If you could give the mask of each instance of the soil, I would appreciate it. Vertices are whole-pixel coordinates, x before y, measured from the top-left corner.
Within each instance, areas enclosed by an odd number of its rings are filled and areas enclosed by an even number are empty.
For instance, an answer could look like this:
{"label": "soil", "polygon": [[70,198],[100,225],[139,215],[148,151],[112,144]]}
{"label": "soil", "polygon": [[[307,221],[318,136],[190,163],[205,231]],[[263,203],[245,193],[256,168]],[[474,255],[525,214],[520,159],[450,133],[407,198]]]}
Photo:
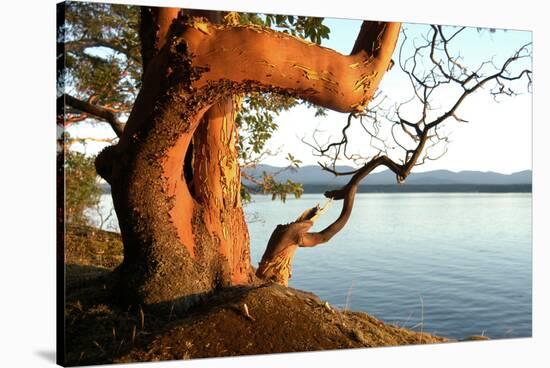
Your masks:
{"label": "soil", "polygon": [[67,227],[66,261],[80,261],[66,264],[66,304],[65,311],[66,333],[66,365],[82,365],[108,363],[164,360],[326,350],[449,342],[446,338],[409,330],[385,323],[363,312],[343,311],[330,305],[311,293],[274,284],[252,287],[233,288],[221,290],[185,313],[175,311],[169,306],[153,309],[144,309],[139,306],[122,307],[114,303],[109,287],[111,270],[121,259],[121,245],[119,235],[83,227]]}

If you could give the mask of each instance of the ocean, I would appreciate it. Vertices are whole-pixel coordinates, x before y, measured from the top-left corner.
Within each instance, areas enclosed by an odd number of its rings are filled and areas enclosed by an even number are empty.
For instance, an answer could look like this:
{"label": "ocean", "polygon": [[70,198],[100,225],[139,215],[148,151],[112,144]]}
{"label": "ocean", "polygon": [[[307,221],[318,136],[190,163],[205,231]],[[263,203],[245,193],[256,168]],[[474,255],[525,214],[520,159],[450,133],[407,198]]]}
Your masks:
{"label": "ocean", "polygon": [[[491,338],[530,337],[532,332],[532,263],[532,238],[531,193],[359,193],[351,217],[345,228],[327,243],[313,248],[299,248],[293,261],[293,274],[288,286],[313,292],[337,308],[366,312],[387,323],[452,338],[461,339],[473,335],[483,335]],[[253,264],[257,266],[273,229],[276,225],[293,221],[306,209],[325,202],[323,194],[305,194],[299,199],[290,198],[286,202],[272,201],[270,196],[254,195],[252,203],[245,206],[251,241],[251,255]],[[320,230],[334,220],[340,212],[342,202],[336,201],[316,223],[313,231]],[[107,214],[112,205],[109,194],[102,197],[102,213]],[[116,229],[116,220],[106,227]]]}

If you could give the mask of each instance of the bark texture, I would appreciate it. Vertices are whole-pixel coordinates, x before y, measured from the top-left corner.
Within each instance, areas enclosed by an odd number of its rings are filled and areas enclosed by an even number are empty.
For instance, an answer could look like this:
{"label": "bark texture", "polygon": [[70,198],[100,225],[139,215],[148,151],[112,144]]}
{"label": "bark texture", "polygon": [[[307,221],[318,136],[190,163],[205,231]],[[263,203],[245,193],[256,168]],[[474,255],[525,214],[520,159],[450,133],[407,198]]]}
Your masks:
{"label": "bark texture", "polygon": [[[254,282],[254,271],[250,264],[249,241],[239,195],[240,177],[237,159],[233,96],[254,91],[272,92],[292,95],[338,111],[357,111],[367,104],[376,89],[389,63],[399,30],[399,23],[372,23],[371,32],[376,32],[376,37],[365,38],[365,44],[357,46],[354,54],[347,56],[284,34],[252,26],[221,26],[181,12],[166,11],[157,15],[157,33],[163,40],[148,43],[155,51],[149,52],[142,88],[118,144],[103,151],[97,158],[96,165],[99,174],[111,184],[114,205],[119,219],[124,246],[124,261],[117,271],[120,295],[126,301],[149,304],[175,303],[188,307],[203,295],[225,286]],[[179,14],[165,33],[158,22],[165,15],[174,18],[174,14]]]}

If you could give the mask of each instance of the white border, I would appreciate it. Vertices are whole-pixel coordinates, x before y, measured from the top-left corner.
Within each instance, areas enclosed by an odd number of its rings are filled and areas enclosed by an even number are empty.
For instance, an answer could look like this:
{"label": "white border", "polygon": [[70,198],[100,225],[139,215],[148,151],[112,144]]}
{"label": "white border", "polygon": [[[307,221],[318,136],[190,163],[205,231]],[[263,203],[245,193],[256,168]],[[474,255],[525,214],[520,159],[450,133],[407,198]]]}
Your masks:
{"label": "white border", "polygon": [[[1,28],[2,41],[1,66],[1,117],[2,129],[0,148],[1,169],[0,190],[2,214],[0,232],[3,254],[1,266],[0,332],[2,350],[0,365],[4,367],[40,367],[53,365],[53,352],[55,348],[55,129],[54,125],[55,69],[55,8],[53,0],[15,2],[3,2]],[[527,29],[534,31],[534,198],[534,256],[533,339],[524,339],[409,347],[387,348],[245,357],[196,360],[183,363],[188,367],[275,367],[300,365],[333,367],[343,365],[449,367],[515,367],[519,366],[538,367],[547,364],[549,338],[548,303],[548,289],[543,280],[550,280],[547,269],[549,232],[544,204],[550,204],[548,193],[548,168],[550,130],[546,112],[549,96],[549,42],[547,9],[542,1],[528,0],[511,2],[502,0],[446,2],[440,0],[384,1],[375,7],[368,1],[339,0],[334,2],[283,0],[269,2],[234,0],[230,2],[218,0],[137,1],[141,4],[164,5],[310,15],[482,26],[501,28]],[[148,367],[180,367],[183,362],[149,363]],[[122,3],[135,3],[135,1],[114,1]]]}

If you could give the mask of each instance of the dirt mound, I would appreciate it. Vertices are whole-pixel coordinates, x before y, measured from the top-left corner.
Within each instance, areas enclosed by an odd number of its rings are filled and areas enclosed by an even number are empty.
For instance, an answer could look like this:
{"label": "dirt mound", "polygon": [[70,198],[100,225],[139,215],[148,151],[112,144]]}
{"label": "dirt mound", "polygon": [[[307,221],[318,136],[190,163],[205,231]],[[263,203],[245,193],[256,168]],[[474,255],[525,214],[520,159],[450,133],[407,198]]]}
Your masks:
{"label": "dirt mound", "polygon": [[387,325],[365,313],[340,311],[328,305],[313,294],[273,284],[271,285],[250,289],[235,290],[218,297],[217,305],[202,309],[172,326],[155,338],[145,347],[131,352],[117,360],[123,362],[133,361],[177,359],[309,351],[333,349],[445,342],[444,338]]}
{"label": "dirt mound", "polygon": [[[110,292],[110,264],[119,257],[116,253],[120,247],[114,234],[108,234],[107,248],[85,246],[93,243],[83,231],[71,235],[69,242],[77,242],[81,244],[68,244],[68,249],[79,250],[77,258],[69,255],[66,259],[87,259],[81,264],[68,264],[66,268],[66,305],[65,309],[66,349],[65,361],[67,365],[81,365],[120,362],[151,361],[290,352],[298,352],[334,349],[433,343],[450,341],[444,338],[388,325],[365,313],[344,311],[334,308],[311,293],[272,284],[262,286],[221,290],[187,312],[179,313],[168,306],[160,309],[143,309],[139,306],[122,307],[113,303],[113,296]],[[93,265],[100,255],[102,260],[101,265]]]}

